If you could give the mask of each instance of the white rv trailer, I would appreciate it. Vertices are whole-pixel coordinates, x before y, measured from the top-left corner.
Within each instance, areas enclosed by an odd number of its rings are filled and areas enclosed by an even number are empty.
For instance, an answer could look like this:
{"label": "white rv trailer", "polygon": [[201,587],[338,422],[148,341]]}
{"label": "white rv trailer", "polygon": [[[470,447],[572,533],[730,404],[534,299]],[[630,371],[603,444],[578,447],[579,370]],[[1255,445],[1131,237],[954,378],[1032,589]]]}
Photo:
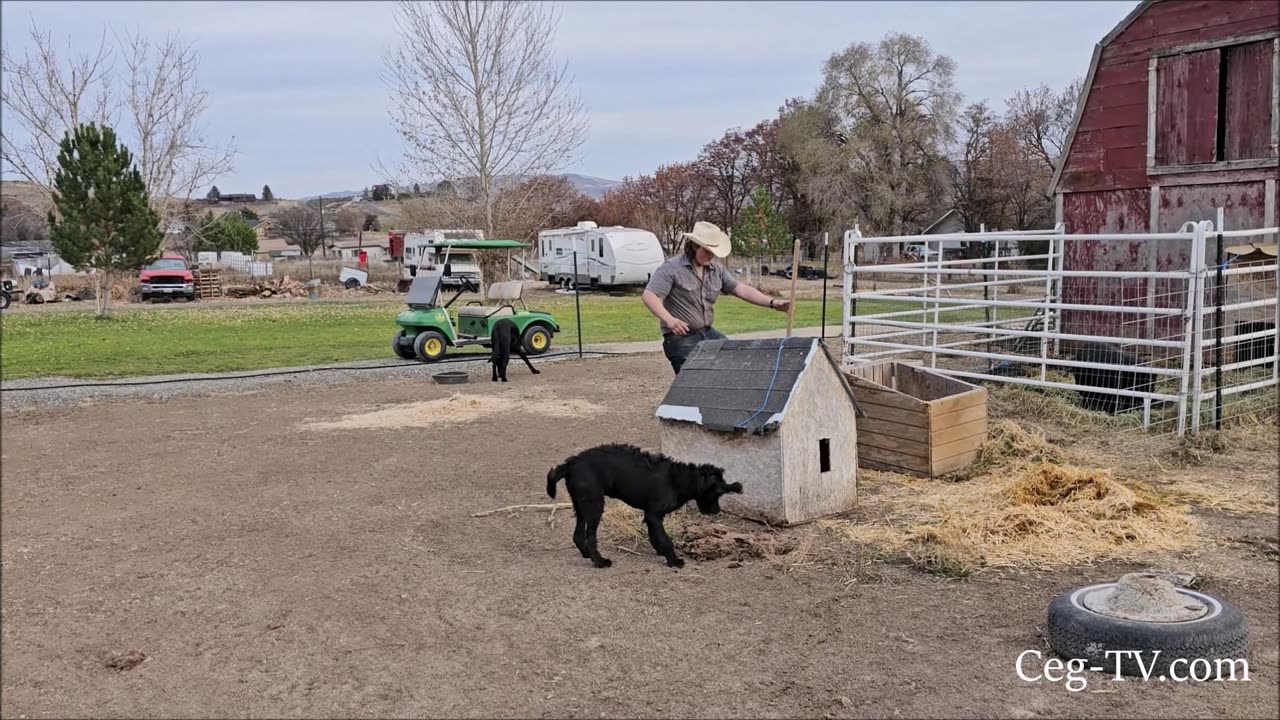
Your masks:
{"label": "white rv trailer", "polygon": [[[647,284],[650,276],[665,260],[661,245],[654,234],[645,230],[616,226],[599,228],[594,222],[578,222],[576,227],[549,230],[539,232],[539,278],[553,284],[566,284],[605,287]],[[577,251],[577,268],[573,267]]]}
{"label": "white rv trailer", "polygon": [[419,270],[434,271],[442,268],[447,262],[450,266],[450,275],[441,282],[446,285],[456,285],[466,278],[478,283],[480,279],[480,270],[472,251],[448,248],[444,243],[449,240],[482,240],[484,233],[480,230],[464,230],[425,230],[406,233],[404,237],[404,253],[401,277],[402,282],[410,282]]}

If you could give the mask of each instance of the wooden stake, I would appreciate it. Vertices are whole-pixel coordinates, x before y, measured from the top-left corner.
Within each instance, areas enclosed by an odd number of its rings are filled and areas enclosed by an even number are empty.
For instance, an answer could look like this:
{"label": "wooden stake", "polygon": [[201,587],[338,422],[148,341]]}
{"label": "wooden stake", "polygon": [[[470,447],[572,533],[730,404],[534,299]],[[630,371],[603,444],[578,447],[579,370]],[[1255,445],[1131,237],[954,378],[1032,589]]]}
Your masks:
{"label": "wooden stake", "polygon": [[797,288],[797,282],[800,272],[799,264],[800,252],[800,240],[795,238],[793,250],[793,262],[791,268],[792,272],[791,283],[790,303],[788,306],[787,316],[786,337],[790,337],[792,333],[795,308],[795,304]]}

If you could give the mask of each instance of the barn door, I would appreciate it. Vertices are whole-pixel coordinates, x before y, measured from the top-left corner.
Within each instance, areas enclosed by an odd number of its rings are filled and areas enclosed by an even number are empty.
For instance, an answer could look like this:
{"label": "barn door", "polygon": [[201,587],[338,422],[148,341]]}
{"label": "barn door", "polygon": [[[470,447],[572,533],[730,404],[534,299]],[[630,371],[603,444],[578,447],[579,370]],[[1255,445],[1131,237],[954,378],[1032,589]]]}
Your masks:
{"label": "barn door", "polygon": [[1220,50],[1214,49],[1160,58],[1157,66],[1156,165],[1178,165],[1213,162],[1217,155],[1217,142]]}

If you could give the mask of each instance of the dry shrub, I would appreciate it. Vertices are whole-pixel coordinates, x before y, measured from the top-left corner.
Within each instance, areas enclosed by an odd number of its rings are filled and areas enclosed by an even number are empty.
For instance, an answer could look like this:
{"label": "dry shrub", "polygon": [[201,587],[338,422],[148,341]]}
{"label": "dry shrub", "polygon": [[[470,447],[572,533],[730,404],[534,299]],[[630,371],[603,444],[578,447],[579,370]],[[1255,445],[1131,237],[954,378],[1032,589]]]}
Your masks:
{"label": "dry shrub", "polygon": [[1135,559],[1154,552],[1184,550],[1199,540],[1199,526],[1181,506],[1174,505],[1144,485],[1116,480],[1105,470],[1039,462],[967,483],[898,483],[881,488],[878,499],[890,507],[891,515],[884,524],[829,523],[846,537],[859,542],[873,543],[889,554],[902,556],[927,569],[958,577],[991,567],[1042,568],[1087,564],[1102,560]]}

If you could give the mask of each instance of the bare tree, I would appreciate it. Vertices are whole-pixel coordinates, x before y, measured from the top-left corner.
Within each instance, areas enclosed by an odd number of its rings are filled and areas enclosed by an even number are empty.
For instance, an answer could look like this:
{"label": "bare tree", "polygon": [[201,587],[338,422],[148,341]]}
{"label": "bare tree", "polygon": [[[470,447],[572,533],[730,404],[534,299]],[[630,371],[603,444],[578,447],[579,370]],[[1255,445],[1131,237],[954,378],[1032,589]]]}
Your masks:
{"label": "bare tree", "polygon": [[[432,0],[425,2],[398,2],[395,16],[401,45],[385,57],[384,77],[393,95],[392,123],[405,142],[406,175],[455,181],[474,178],[478,188],[470,201],[481,210],[486,237],[493,237],[502,220],[494,215],[500,179],[517,180],[559,172],[570,162],[586,138],[587,122],[580,100],[570,94],[571,86],[566,64],[553,62],[552,49],[558,18],[552,6],[535,1],[501,2]],[[481,267],[489,271],[501,269],[501,256],[496,253],[483,253]]]}
{"label": "bare tree", "polygon": [[1052,172],[1063,150],[1063,146],[1072,121],[1083,85],[1082,78],[1078,78],[1057,94],[1044,83],[1037,87],[1020,90],[1007,101],[1007,113],[1011,128],[1019,141],[1035,151],[1041,162]]}
{"label": "bare tree", "polygon": [[900,236],[938,208],[938,198],[934,192],[943,160],[943,149],[952,136],[959,97],[952,84],[956,66],[950,58],[935,54],[922,38],[893,32],[876,44],[857,43],[827,60],[818,102],[834,117],[844,163],[863,190],[859,203],[862,216],[874,230]]}
{"label": "bare tree", "polygon": [[354,235],[360,232],[364,225],[364,214],[358,209],[350,205],[339,210],[335,216],[335,226],[337,231],[342,234]]}
{"label": "bare tree", "polygon": [[183,201],[218,175],[231,171],[236,150],[232,144],[221,147],[209,144],[199,123],[208,106],[208,95],[197,83],[198,57],[194,47],[172,34],[157,44],[140,35],[116,36],[114,44],[108,41],[106,30],[96,51],[61,57],[51,36],[33,24],[28,33],[33,47],[18,58],[8,47],[1,51],[3,72],[2,104],[6,121],[0,134],[0,157],[6,168],[37,185],[45,196],[50,198],[60,139],[80,123],[94,121],[118,127],[129,144],[163,228],[180,212]]}
{"label": "bare tree", "polygon": [[312,279],[314,279],[311,263],[314,252],[320,247],[323,240],[323,228],[320,212],[314,207],[304,204],[284,209],[273,217],[277,229],[289,244],[297,246],[303,255],[307,258]]}
{"label": "bare tree", "polygon": [[960,120],[960,133],[958,142],[948,166],[954,207],[964,221],[964,232],[977,232],[983,223],[995,224],[1001,203],[994,177],[992,146],[992,136],[996,121],[985,101],[968,106]]}
{"label": "bare tree", "polygon": [[0,244],[13,245],[31,245],[49,248],[49,229],[46,218],[22,203],[14,202],[0,207]]}

